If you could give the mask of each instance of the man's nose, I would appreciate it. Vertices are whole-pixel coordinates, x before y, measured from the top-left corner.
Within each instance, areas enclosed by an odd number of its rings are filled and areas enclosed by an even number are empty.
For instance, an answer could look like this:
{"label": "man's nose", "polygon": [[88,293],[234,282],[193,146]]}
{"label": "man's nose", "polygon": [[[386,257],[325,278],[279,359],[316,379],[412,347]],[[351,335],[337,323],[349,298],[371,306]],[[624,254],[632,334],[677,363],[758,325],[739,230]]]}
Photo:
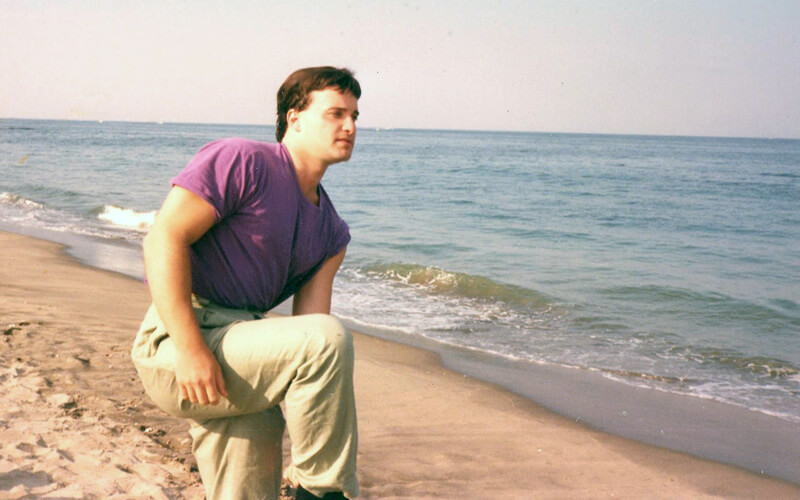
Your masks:
{"label": "man's nose", "polygon": [[344,120],[343,128],[345,132],[351,133],[355,132],[356,128],[355,120],[351,117],[349,117]]}

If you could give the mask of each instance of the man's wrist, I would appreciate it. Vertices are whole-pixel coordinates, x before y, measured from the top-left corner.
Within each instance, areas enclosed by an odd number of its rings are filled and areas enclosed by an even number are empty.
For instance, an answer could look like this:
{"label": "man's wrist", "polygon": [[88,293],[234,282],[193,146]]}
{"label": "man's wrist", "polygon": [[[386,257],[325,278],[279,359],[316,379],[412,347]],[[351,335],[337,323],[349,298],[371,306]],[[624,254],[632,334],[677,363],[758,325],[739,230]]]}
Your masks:
{"label": "man's wrist", "polygon": [[172,338],[177,351],[181,354],[185,354],[208,350],[209,349],[201,334],[198,332],[195,334],[185,335]]}

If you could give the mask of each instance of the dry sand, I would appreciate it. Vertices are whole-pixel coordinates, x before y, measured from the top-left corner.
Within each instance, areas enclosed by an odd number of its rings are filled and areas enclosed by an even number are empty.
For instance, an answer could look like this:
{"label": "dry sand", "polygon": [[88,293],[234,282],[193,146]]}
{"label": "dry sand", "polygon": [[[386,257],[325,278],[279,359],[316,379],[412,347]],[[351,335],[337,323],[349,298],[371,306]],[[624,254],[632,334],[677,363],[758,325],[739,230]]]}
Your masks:
{"label": "dry sand", "polygon": [[[133,279],[79,265],[63,254],[57,244],[0,232],[0,291],[0,498],[203,498],[203,491],[193,465],[186,423],[164,415],[145,398],[129,358],[129,347],[150,299],[144,284]],[[432,353],[362,335],[356,335],[356,380],[360,433],[359,472],[363,498],[503,498],[800,498],[799,486],[597,432],[543,410],[527,400],[443,368]]]}

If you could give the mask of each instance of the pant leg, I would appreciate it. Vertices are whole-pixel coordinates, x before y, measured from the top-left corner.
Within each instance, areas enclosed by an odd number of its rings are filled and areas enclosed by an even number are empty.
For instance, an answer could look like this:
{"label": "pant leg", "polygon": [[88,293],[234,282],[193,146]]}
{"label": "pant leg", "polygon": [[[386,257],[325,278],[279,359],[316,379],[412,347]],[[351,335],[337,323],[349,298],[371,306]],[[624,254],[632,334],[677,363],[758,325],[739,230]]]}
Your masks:
{"label": "pant leg", "polygon": [[[133,353],[135,363],[148,393],[161,408],[169,413],[200,421],[262,412],[286,399],[286,422],[291,436],[293,464],[287,469],[287,478],[320,496],[328,491],[341,491],[351,498],[358,494],[355,470],[357,439],[356,415],[352,382],[353,360],[352,338],[339,321],[329,315],[311,315],[229,323],[231,310],[212,306],[196,309],[206,341],[220,362],[229,396],[215,406],[203,406],[180,400],[174,378],[174,346],[152,307],[137,338]],[[197,461],[217,462],[215,447],[203,447]]]}
{"label": "pant leg", "polygon": [[209,500],[248,499],[274,499],[278,497],[281,482],[282,458],[282,440],[284,428],[284,420],[279,407],[274,407],[262,412],[231,417],[192,421],[190,431],[193,441],[192,451],[198,459],[198,468]]}

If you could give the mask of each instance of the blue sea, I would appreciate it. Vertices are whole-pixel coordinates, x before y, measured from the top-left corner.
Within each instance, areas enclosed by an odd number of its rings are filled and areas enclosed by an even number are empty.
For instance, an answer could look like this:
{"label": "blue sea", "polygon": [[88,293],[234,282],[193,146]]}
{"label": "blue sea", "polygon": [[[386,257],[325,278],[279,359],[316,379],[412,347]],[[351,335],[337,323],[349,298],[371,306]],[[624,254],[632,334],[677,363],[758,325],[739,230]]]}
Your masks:
{"label": "blue sea", "polygon": [[[323,183],[353,235],[348,255],[335,283],[334,312],[354,327],[399,340],[418,339],[524,363],[569,367],[594,372],[619,383],[723,402],[800,424],[800,140],[789,140],[372,129],[360,129],[352,161],[330,167]],[[130,250],[132,258],[115,257],[104,264],[140,276],[138,245],[169,188],[169,181],[203,144],[217,138],[234,136],[271,141],[275,137],[271,126],[49,121],[3,119],[0,123],[0,218],[3,227],[70,235]]]}

